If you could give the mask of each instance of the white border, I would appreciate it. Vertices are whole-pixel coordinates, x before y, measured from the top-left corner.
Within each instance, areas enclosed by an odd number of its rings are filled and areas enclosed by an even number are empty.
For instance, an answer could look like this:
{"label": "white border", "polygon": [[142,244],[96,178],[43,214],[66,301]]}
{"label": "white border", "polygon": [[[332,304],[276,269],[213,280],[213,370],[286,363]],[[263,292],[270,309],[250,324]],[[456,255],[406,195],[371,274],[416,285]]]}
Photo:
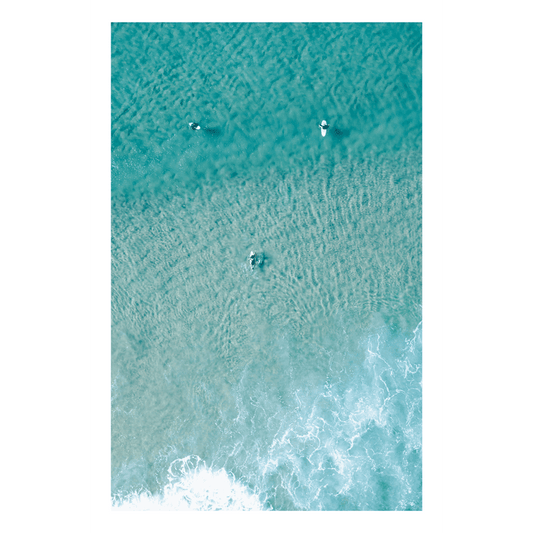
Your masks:
{"label": "white border", "polygon": [[[217,530],[266,532],[274,529],[306,532],[331,530],[386,531],[420,533],[444,531],[445,503],[445,380],[445,78],[445,2],[421,0],[354,2],[339,1],[305,2],[270,1],[261,6],[252,2],[191,0],[187,3],[164,0],[88,0],[88,325],[88,428],[88,532],[93,533],[129,533],[174,530],[209,532]],[[259,513],[209,512],[115,512],[111,510],[110,397],[111,296],[110,217],[111,45],[110,22],[423,22],[423,28],[423,392],[423,510],[415,512],[266,512]]]}

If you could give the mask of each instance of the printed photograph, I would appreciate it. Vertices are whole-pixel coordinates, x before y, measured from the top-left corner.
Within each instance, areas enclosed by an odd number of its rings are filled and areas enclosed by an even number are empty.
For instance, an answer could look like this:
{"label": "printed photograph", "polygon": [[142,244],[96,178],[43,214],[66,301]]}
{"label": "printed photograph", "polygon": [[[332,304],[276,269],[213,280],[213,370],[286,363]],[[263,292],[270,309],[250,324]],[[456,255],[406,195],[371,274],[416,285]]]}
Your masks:
{"label": "printed photograph", "polygon": [[422,23],[112,23],[111,31],[111,243],[111,506],[117,511],[422,511],[422,350]]}

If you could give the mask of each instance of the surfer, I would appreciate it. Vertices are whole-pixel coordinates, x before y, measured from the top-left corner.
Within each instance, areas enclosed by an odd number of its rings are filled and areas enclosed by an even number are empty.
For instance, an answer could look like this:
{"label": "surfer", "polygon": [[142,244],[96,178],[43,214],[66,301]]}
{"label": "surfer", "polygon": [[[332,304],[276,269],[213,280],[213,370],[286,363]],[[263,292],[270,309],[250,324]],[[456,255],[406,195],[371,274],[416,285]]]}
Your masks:
{"label": "surfer", "polygon": [[189,124],[190,128],[194,130],[198,130],[201,129],[199,124],[194,122],[190,123]]}
{"label": "surfer", "polygon": [[251,251],[249,256],[248,259],[249,264],[252,271],[257,267],[262,267],[264,264],[265,259],[265,255],[261,252],[257,252]]}
{"label": "surfer", "polygon": [[250,253],[249,260],[250,266],[253,271],[255,265],[257,261],[256,255],[254,251],[251,251]]}
{"label": "surfer", "polygon": [[321,129],[322,136],[325,136],[329,127],[329,126],[325,120],[324,119],[320,125],[319,123],[319,126]]}

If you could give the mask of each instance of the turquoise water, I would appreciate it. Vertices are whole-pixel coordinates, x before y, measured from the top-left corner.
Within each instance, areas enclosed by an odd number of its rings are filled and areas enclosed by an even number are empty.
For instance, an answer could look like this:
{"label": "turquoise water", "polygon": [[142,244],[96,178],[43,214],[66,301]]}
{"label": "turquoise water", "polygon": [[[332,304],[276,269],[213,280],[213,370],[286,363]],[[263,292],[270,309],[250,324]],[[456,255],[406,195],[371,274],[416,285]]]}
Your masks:
{"label": "turquoise water", "polygon": [[[422,72],[421,24],[116,24],[112,26],[112,473],[112,500],[115,509],[370,510],[422,510],[422,247]],[[262,255],[263,263],[251,269],[248,259],[251,249]],[[331,126],[322,138],[318,125],[324,118]],[[198,132],[187,127],[193,121],[202,125]]]}

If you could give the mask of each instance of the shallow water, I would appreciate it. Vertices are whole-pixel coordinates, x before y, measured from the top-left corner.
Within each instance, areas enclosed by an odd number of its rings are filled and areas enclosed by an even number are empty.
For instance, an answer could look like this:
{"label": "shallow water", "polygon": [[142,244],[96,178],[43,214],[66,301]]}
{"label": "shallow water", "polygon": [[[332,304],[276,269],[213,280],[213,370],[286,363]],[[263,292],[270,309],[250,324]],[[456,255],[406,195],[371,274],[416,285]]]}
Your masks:
{"label": "shallow water", "polygon": [[[121,24],[112,27],[112,496],[115,509],[418,510],[422,508],[421,411],[421,216],[421,25],[411,24]],[[264,262],[252,270],[247,260],[250,250],[261,252]],[[323,139],[317,126],[323,118],[332,125]],[[202,125],[200,132],[187,128],[192,120]]]}

